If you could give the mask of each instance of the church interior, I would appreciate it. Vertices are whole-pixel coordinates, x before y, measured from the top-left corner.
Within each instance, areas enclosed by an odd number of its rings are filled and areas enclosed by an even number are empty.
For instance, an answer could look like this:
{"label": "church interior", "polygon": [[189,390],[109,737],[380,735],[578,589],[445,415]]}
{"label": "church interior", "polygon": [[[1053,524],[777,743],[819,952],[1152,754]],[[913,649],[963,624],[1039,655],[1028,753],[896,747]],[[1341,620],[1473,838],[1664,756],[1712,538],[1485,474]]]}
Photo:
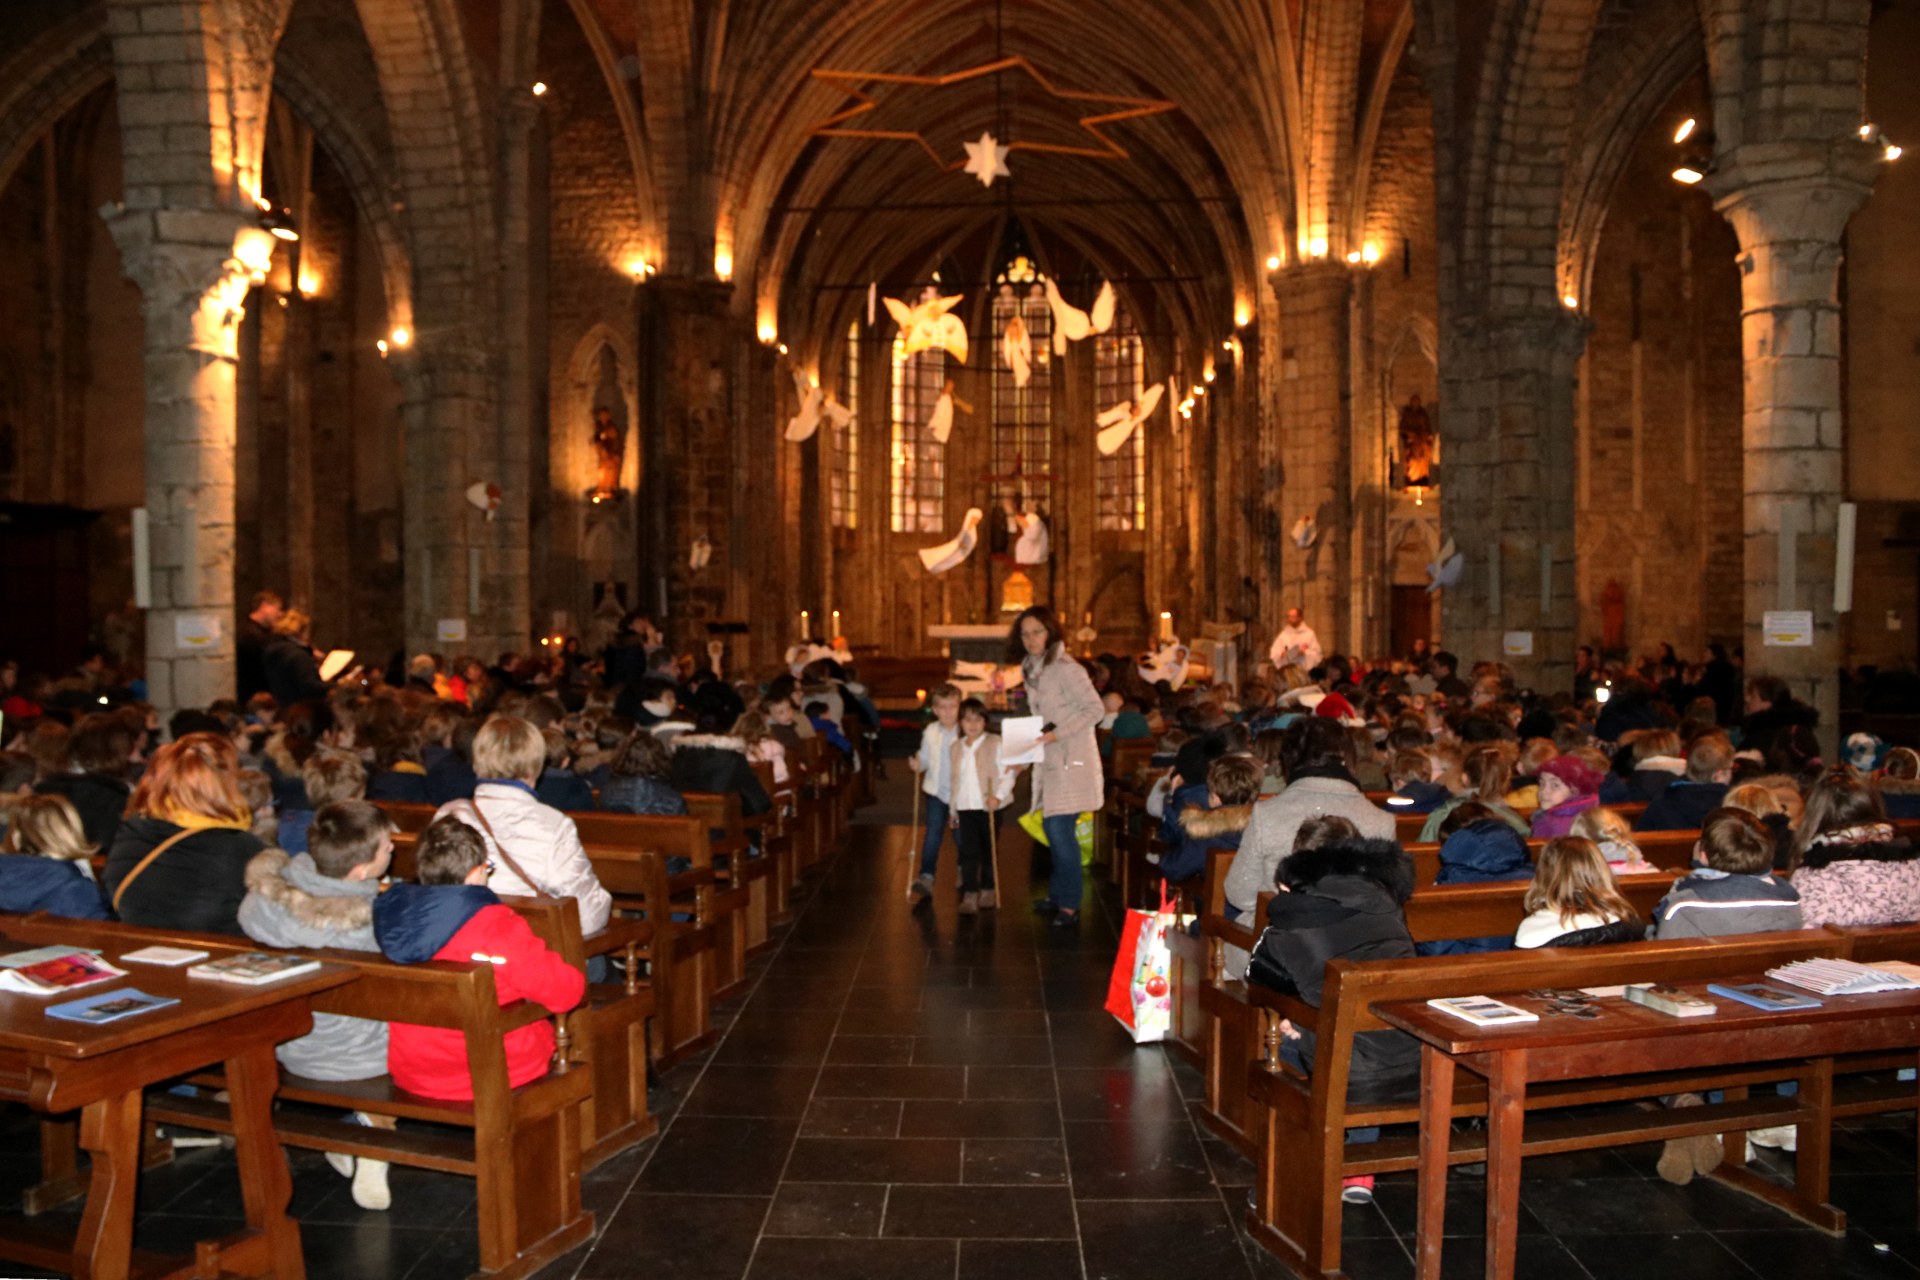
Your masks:
{"label": "church interior", "polygon": [[[1278,866],[1240,902],[1224,858],[1178,881],[1163,860],[1193,841],[1175,799],[1226,813],[1220,759],[1266,759],[1263,811],[1327,769],[1365,794],[1420,885],[1398,901],[1413,947],[1538,900],[1431,898],[1450,834],[1420,821],[1396,760],[1544,856],[1548,793],[1658,806],[1643,779],[1720,788],[1796,774],[1771,884],[1798,883],[1831,832],[1885,831],[1886,867],[1914,861],[1920,786],[1920,433],[1902,388],[1920,386],[1919,100],[1920,0],[8,0],[0,17],[0,559],[0,942],[72,944],[6,882],[30,826],[10,795],[67,794],[105,734],[120,808],[85,820],[103,930],[135,927],[116,865],[136,823],[221,824],[145,800],[165,751],[212,732],[214,772],[272,781],[264,852],[327,808],[311,759],[352,758],[394,858],[427,869],[436,813],[496,784],[473,743],[507,719],[548,743],[523,792],[564,772],[588,811],[658,737],[688,808],[558,819],[613,913],[512,868],[588,979],[543,1079],[435,1110],[388,1080],[380,1112],[298,1077],[274,1112],[272,1062],[213,1058],[106,1101],[51,1105],[95,1045],[49,1051],[35,996],[0,991],[0,1133],[31,1218],[79,1230],[77,1246],[21,1245],[22,1274],[136,1276],[229,1218],[248,1240],[202,1253],[221,1274],[557,1277],[1131,1277],[1195,1262],[1225,1275],[1439,1276],[1487,1257],[1488,1275],[1608,1277],[1665,1261],[1728,1277],[1916,1272],[1911,1064],[1920,1036],[1855,1014],[1824,1048],[1783,1031],[1759,1059],[1676,1058],[1578,1094],[1558,1147],[1514,1119],[1572,1084],[1464,1051],[1451,1141],[1417,1102],[1329,1101],[1287,1054],[1306,1000],[1326,1044],[1397,1034],[1454,1070],[1405,1006],[1438,979],[1250,996]],[[1745,979],[1804,957],[1756,934],[1742,963],[1682,965],[1658,940],[1579,981],[1515,964],[1439,994]],[[1713,867],[1707,804],[1652,843],[1609,901],[1657,927],[1689,866]],[[1002,761],[1030,717],[1032,758],[1003,823],[939,708],[973,694]],[[1903,963],[1910,915],[1820,917],[1803,887],[1805,957]],[[1161,927],[1173,1024],[1150,1038],[1104,1002]],[[750,722],[739,787],[681,772]],[[336,1174],[392,1159],[392,1210],[372,1211]],[[1357,733],[1363,760],[1312,757],[1313,720]],[[273,1015],[379,1008],[315,988]],[[1862,808],[1828,822],[1830,770],[1849,768]],[[154,942],[254,932],[156,917]],[[1839,1100],[1860,1072],[1906,1108]],[[321,1135],[321,1116],[359,1113],[367,1138]],[[593,1146],[626,1088],[624,1144]]]}

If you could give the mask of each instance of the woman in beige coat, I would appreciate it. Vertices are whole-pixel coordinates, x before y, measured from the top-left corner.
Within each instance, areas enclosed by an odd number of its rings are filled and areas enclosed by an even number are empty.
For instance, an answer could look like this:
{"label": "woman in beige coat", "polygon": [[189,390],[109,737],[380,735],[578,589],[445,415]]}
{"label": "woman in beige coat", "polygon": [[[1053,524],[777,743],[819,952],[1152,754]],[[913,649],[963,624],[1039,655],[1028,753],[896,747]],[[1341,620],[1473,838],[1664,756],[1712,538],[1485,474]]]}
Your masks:
{"label": "woman in beige coat", "polygon": [[1104,802],[1104,780],[1095,731],[1106,710],[1085,669],[1066,652],[1061,624],[1049,607],[1033,606],[1019,615],[1010,635],[1008,662],[1021,662],[1030,714],[1041,716],[1047,727],[1040,740],[1044,749],[1042,764],[1034,771],[1034,804],[1041,812],[1052,859],[1049,897],[1035,905],[1040,914],[1053,914],[1055,927],[1077,926],[1082,895],[1082,872],[1076,826],[1079,813],[1099,810]]}

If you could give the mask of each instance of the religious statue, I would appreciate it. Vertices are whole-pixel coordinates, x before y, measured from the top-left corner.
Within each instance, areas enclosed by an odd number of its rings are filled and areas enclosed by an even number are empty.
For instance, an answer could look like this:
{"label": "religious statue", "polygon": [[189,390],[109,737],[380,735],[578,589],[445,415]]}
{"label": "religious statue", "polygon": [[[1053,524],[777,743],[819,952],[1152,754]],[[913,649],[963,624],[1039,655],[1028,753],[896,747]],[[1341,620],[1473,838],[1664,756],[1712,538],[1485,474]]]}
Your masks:
{"label": "religious statue", "polygon": [[1602,647],[1604,652],[1611,653],[1625,651],[1626,595],[1624,587],[1617,579],[1608,579],[1602,590],[1600,600],[1603,629]]}
{"label": "religious statue", "polygon": [[612,408],[598,405],[593,411],[593,425],[591,441],[596,457],[596,481],[592,493],[593,500],[598,501],[612,498],[617,495],[624,450],[622,431],[614,421]]}
{"label": "religious statue", "polygon": [[1432,485],[1434,434],[1430,419],[1418,394],[1412,395],[1400,413],[1398,427],[1403,466],[1403,487],[1416,487]]}
{"label": "religious statue", "polygon": [[1038,513],[1026,510],[1023,497],[1016,492],[1002,495],[1002,507],[1006,517],[1006,531],[1013,544],[1013,558],[1016,564],[1029,566],[1045,564],[1050,558],[1050,532],[1044,517]]}

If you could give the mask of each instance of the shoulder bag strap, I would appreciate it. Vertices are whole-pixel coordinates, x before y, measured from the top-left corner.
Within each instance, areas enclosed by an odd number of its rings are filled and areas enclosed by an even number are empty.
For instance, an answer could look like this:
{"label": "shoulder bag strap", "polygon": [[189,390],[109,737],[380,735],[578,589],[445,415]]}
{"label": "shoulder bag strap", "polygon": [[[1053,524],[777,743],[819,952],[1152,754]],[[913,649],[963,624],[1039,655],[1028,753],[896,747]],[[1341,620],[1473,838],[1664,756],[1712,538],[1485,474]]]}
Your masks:
{"label": "shoulder bag strap", "polygon": [[142,858],[116,888],[112,898],[112,905],[116,915],[119,914],[122,900],[129,887],[158,857],[173,846],[196,832],[192,829],[182,829],[161,842]]}
{"label": "shoulder bag strap", "polygon": [[468,802],[479,821],[492,847],[511,872],[532,890],[536,898],[554,898],[538,881],[526,873],[508,851],[479,806],[477,798],[470,798]]}

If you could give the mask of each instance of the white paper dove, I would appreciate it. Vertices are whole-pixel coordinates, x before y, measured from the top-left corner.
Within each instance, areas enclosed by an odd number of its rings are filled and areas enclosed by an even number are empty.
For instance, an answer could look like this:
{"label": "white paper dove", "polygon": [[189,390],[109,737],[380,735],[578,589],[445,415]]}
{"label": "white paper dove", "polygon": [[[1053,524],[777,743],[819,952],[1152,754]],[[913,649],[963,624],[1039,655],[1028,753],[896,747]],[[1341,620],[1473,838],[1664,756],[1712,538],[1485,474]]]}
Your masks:
{"label": "white paper dove", "polygon": [[1144,391],[1137,406],[1131,401],[1123,401],[1098,415],[1096,421],[1101,428],[1096,437],[1097,448],[1102,456],[1110,456],[1116,453],[1137,428],[1155,412],[1166,390],[1162,384],[1155,383]]}
{"label": "white paper dove", "polygon": [[1290,538],[1297,548],[1303,550],[1310,549],[1318,540],[1319,532],[1315,518],[1311,515],[1302,515],[1293,525],[1290,530]]}
{"label": "white paper dove", "polygon": [[1053,314],[1053,347],[1055,355],[1064,356],[1069,341],[1083,340],[1092,330],[1091,321],[1087,313],[1066,303],[1054,282],[1049,278],[1044,285],[1045,296]]}
{"label": "white paper dove", "polygon": [[493,521],[504,494],[498,484],[482,481],[476,481],[465,490],[465,497],[470,504],[485,513],[485,517],[488,522]]}
{"label": "white paper dove", "polygon": [[796,414],[790,418],[785,431],[785,439],[791,442],[805,441],[813,435],[819,426],[825,397],[822,389],[813,385],[805,375],[797,371],[793,375],[798,408]]}
{"label": "white paper dove", "polygon": [[890,296],[884,300],[889,313],[901,329],[905,354],[910,355],[939,346],[964,364],[968,357],[968,337],[964,321],[948,313],[962,300],[962,294],[943,297],[931,297],[911,306]]}
{"label": "white paper dove", "polygon": [[1115,319],[1117,303],[1117,296],[1110,281],[1104,281],[1090,311],[1090,325],[1093,333],[1106,333],[1111,329]]}
{"label": "white paper dove", "polygon": [[1454,540],[1448,537],[1434,560],[1426,566],[1431,580],[1426,590],[1429,595],[1441,589],[1457,585],[1463,575],[1465,556],[1457,551]]}
{"label": "white paper dove", "polygon": [[960,533],[953,540],[936,547],[920,549],[918,553],[928,571],[934,574],[943,573],[963,563],[969,556],[977,544],[977,527],[983,518],[983,512],[977,508],[970,508],[966,514]]}
{"label": "white paper dove", "polygon": [[1030,333],[1021,316],[1017,313],[1009,319],[1004,331],[1002,341],[1002,359],[1011,371],[1015,388],[1025,388],[1030,380],[1032,364],[1032,343]]}

